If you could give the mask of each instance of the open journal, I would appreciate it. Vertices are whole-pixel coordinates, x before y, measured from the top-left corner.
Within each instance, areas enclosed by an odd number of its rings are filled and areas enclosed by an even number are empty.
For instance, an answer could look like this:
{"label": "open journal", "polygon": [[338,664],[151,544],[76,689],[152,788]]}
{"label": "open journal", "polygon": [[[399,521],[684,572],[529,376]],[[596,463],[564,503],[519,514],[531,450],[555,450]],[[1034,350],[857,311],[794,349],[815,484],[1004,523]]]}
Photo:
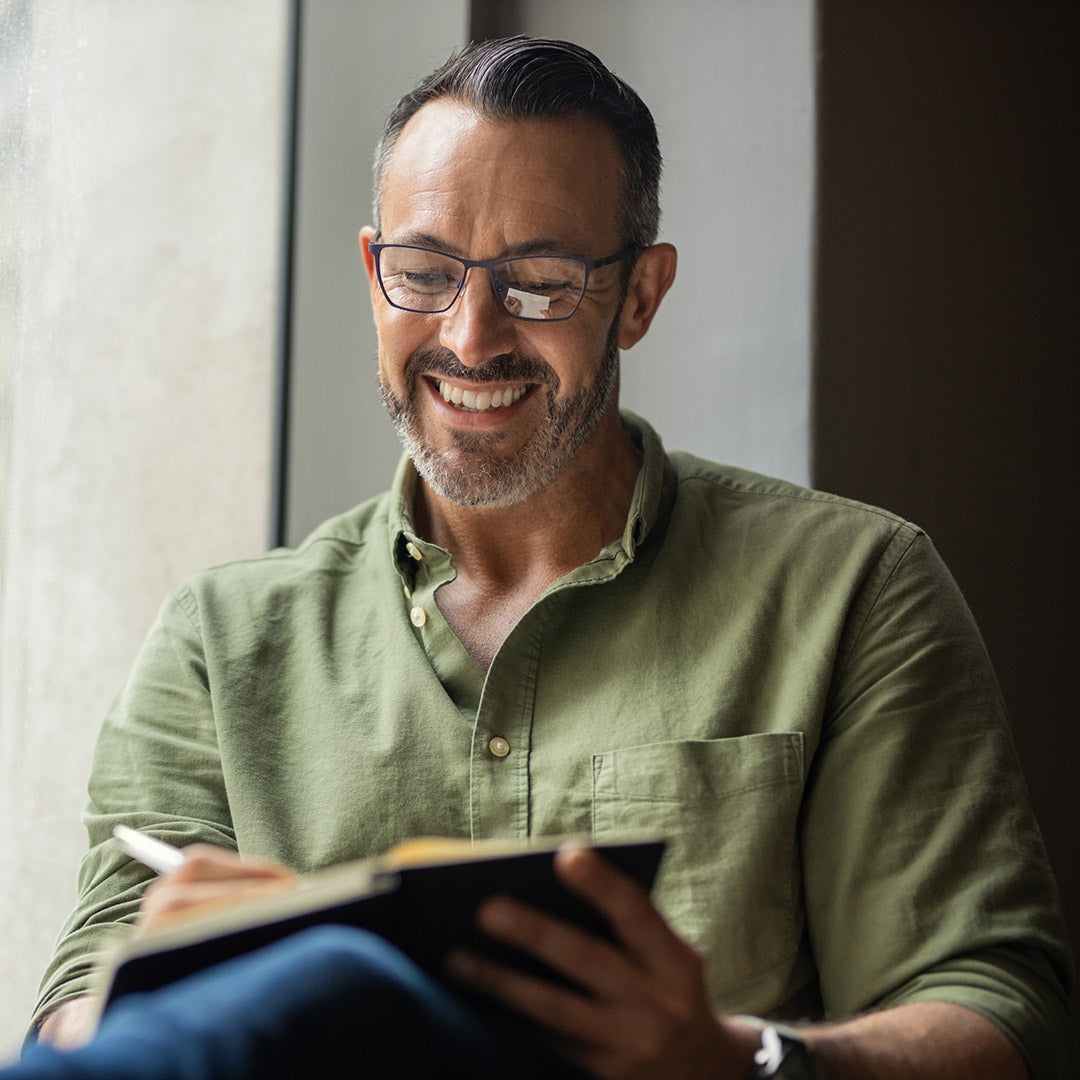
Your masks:
{"label": "open journal", "polygon": [[[486,938],[475,926],[475,911],[481,901],[496,892],[510,895],[602,936],[611,937],[603,917],[555,879],[553,853],[565,838],[523,842],[498,840],[470,841],[435,838],[409,841],[376,858],[346,863],[302,876],[297,883],[225,905],[201,907],[191,913],[181,912],[157,929],[119,943],[107,955],[99,971],[97,988],[103,1009],[125,994],[156,989],[205,967],[246,953],[294,932],[319,923],[347,924],[370,930],[396,945],[419,965],[437,974],[449,949],[462,946],[523,969],[559,978],[535,961]],[[663,840],[635,839],[619,843],[587,844],[650,889],[664,850]]]}

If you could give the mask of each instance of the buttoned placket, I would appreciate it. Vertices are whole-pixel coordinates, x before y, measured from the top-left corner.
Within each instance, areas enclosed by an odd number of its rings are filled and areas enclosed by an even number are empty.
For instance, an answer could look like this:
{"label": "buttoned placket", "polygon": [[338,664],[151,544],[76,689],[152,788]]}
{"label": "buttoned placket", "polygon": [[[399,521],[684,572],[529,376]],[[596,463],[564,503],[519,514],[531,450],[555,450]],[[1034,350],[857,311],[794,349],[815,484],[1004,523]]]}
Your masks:
{"label": "buttoned placket", "polygon": [[487,678],[443,617],[435,598],[437,588],[455,578],[450,555],[442,548],[403,533],[398,548],[398,570],[403,582],[404,614],[445,689],[470,729],[472,791],[463,794],[472,807],[484,806],[484,811],[473,829],[473,836],[526,836],[528,832],[528,749],[533,695],[531,691],[534,680],[509,677],[519,667],[515,658],[502,665],[503,677]]}
{"label": "buttoned placket", "polygon": [[647,529],[640,498],[646,487],[642,476],[624,535],[556,585],[519,621],[501,646],[485,676],[443,617],[435,598],[436,590],[456,576],[448,552],[403,530],[398,536],[398,567],[404,581],[404,612],[435,671],[471,731],[468,798],[471,837],[530,837],[530,763],[535,705],[545,634],[553,611],[565,604],[567,591],[612,580],[634,558],[634,550]]}
{"label": "buttoned placket", "polygon": [[444,549],[403,533],[398,545],[397,565],[403,586],[403,615],[411,625],[415,636],[448,694],[471,727],[479,703],[483,679],[482,673],[442,615],[436,600],[436,589],[454,579],[455,574],[449,554]]}

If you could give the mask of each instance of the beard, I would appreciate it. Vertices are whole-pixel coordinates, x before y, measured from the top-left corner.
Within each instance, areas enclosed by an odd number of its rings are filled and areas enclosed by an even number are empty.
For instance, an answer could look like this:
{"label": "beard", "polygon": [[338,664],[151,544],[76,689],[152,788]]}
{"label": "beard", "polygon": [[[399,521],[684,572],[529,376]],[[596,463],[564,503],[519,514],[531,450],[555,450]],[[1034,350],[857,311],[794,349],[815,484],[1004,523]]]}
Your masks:
{"label": "beard", "polygon": [[[553,369],[539,356],[516,351],[494,358],[480,367],[466,368],[451,351],[439,348],[419,349],[407,359],[404,373],[405,395],[400,397],[380,378],[381,395],[402,443],[422,479],[441,497],[463,506],[506,507],[519,504],[547,486],[572,461],[591,436],[612,399],[618,380],[617,318],[612,322],[601,363],[593,379],[569,398],[558,400],[560,381]],[[498,453],[503,432],[450,431],[451,447],[440,450],[426,442],[417,406],[421,374],[481,384],[488,383],[530,383],[545,387],[546,417],[524,446],[509,454]]]}

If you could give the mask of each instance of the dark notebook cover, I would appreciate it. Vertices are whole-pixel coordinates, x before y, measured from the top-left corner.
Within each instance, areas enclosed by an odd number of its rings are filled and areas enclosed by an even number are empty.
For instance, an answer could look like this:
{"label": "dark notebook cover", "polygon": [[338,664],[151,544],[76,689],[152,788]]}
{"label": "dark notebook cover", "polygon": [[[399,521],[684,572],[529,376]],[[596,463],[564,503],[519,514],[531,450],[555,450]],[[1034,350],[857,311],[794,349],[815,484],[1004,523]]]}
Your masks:
{"label": "dark notebook cover", "polygon": [[[214,928],[215,920],[196,917],[174,930],[150,934],[120,946],[105,970],[106,987],[104,1007],[126,994],[157,989],[194,972],[248,952],[315,924],[344,924],[366,929],[388,940],[430,973],[439,975],[448,950],[462,946],[520,968],[558,979],[534,960],[486,938],[475,926],[475,911],[482,900],[498,892],[512,896],[608,939],[612,936],[602,916],[555,879],[552,846],[508,854],[480,855],[459,860],[375,871],[350,897],[323,904],[317,888],[291,906],[305,908],[283,916],[272,913],[283,905],[256,900],[233,910],[229,922],[248,922],[223,932]],[[662,840],[589,845],[647,888],[651,888],[665,847]]]}

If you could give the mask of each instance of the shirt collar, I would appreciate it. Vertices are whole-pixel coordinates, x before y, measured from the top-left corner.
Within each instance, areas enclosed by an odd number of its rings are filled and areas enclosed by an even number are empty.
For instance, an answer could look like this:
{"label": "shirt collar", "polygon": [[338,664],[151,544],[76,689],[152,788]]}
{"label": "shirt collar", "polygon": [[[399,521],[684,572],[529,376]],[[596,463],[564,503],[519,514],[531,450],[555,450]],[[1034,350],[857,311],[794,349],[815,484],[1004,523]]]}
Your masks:
{"label": "shirt collar", "polygon": [[660,514],[667,460],[661,438],[646,421],[628,410],[622,409],[621,416],[624,426],[631,438],[642,452],[643,461],[636,483],[621,543],[628,558],[633,559],[637,549],[651,532]]}
{"label": "shirt collar", "polygon": [[[630,561],[653,528],[661,512],[666,470],[666,454],[660,437],[646,421],[627,409],[620,412],[623,424],[631,438],[642,452],[642,461],[623,533],[617,544]],[[423,540],[416,534],[411,518],[411,510],[419,478],[410,458],[404,453],[396,470],[390,494],[388,523],[391,557],[408,585],[412,579],[412,567],[415,556],[410,555],[409,545],[413,545],[421,552],[442,553],[442,549]]]}
{"label": "shirt collar", "polygon": [[407,590],[413,588],[416,556],[415,551],[442,550],[422,540],[414,530],[411,518],[411,510],[419,478],[413,463],[407,454],[403,454],[399,461],[391,488],[388,515],[390,554]]}

